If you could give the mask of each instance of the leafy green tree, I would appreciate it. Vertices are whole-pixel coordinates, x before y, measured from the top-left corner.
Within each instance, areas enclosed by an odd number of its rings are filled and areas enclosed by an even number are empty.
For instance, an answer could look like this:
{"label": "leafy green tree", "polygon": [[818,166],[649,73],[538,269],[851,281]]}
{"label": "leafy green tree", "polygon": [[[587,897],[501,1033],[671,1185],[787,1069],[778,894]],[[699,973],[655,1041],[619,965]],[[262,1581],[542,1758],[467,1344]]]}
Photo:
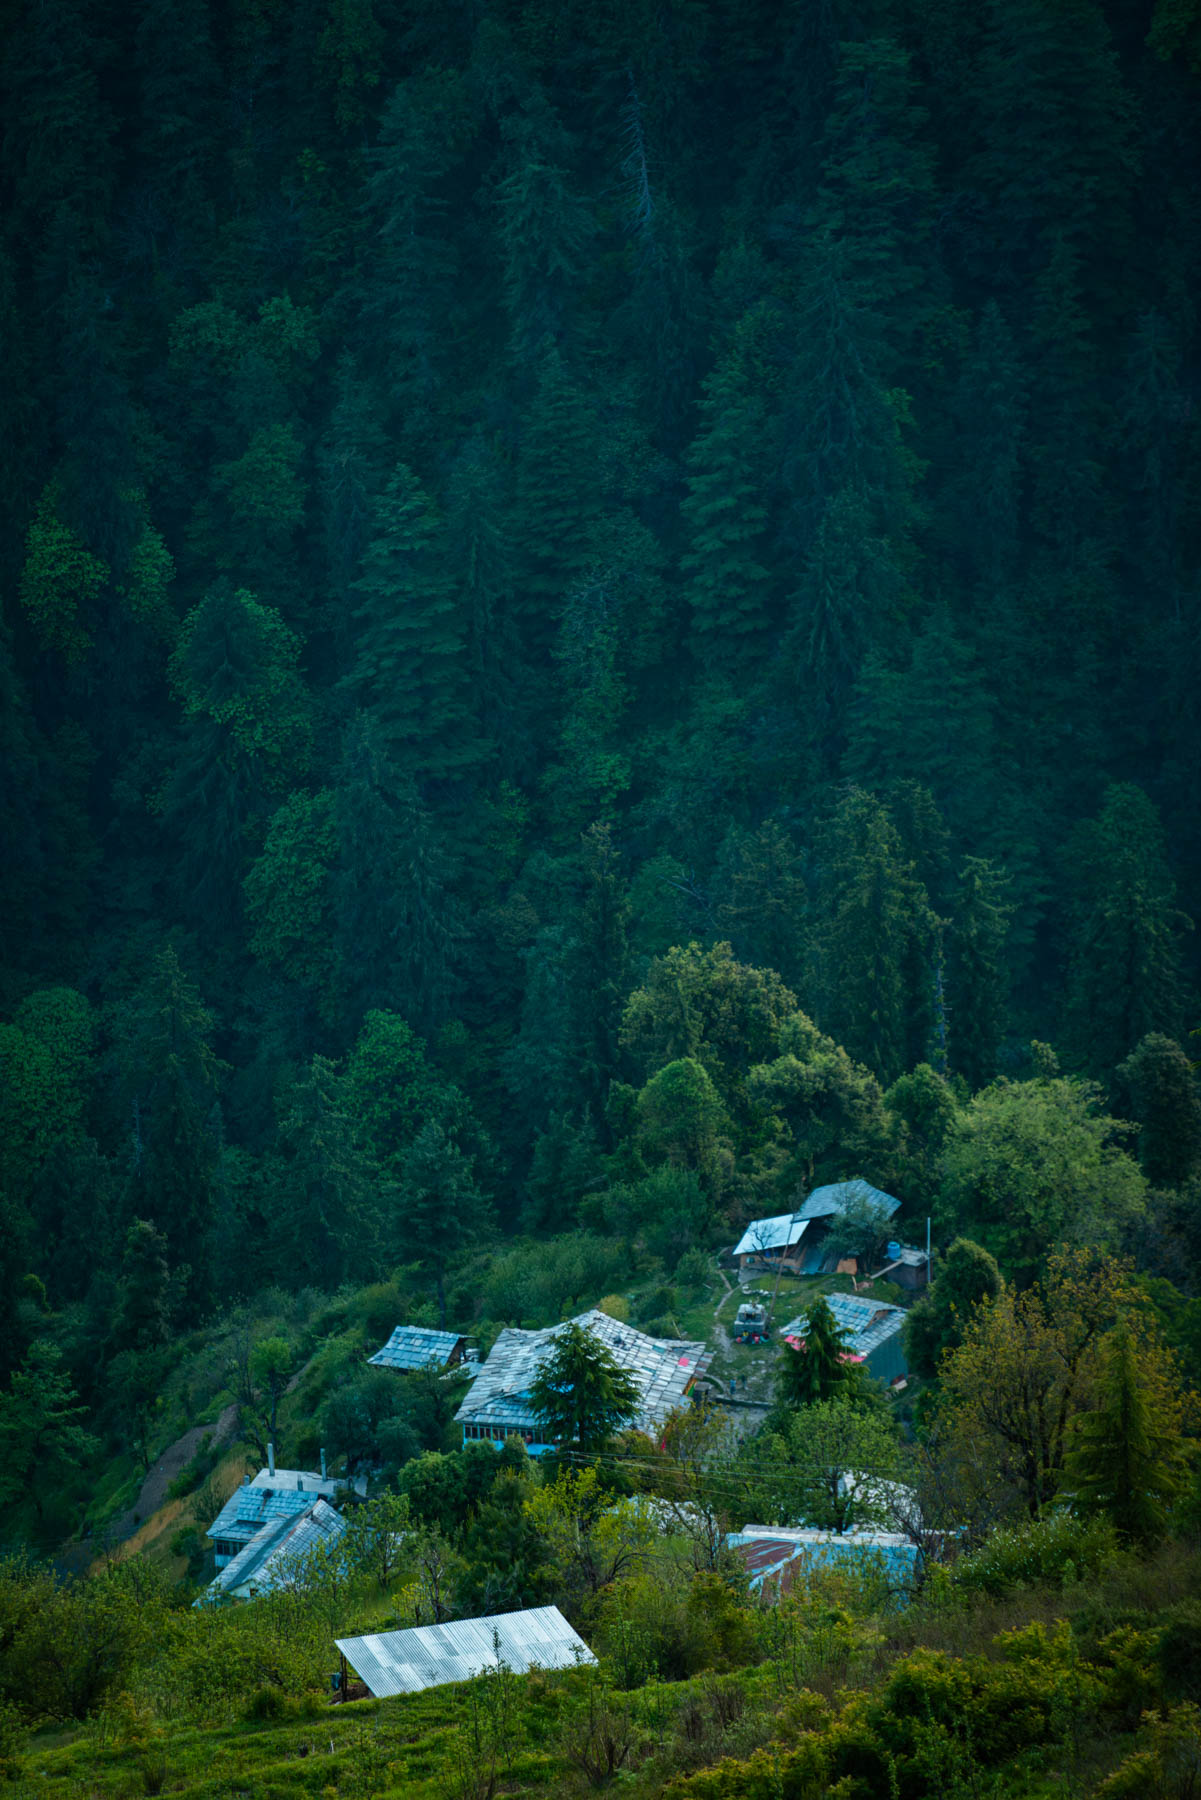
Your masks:
{"label": "leafy green tree", "polygon": [[261,1423],[265,1429],[267,1442],[274,1445],[277,1441],[278,1406],[295,1366],[295,1349],[285,1336],[274,1335],[260,1340],[252,1347],[250,1359],[251,1379],[264,1395],[264,1409]]}
{"label": "leafy green tree", "polygon": [[837,1533],[886,1525],[891,1522],[889,1487],[903,1473],[895,1425],[881,1411],[859,1407],[844,1386],[792,1416],[781,1434],[758,1440],[756,1447],[764,1460],[776,1460],[780,1475],[761,1477],[763,1496],[783,1523],[799,1519],[806,1524]]}
{"label": "leafy green tree", "polygon": [[92,1074],[93,1014],[85,997],[71,988],[59,987],[36,990],[22,1001],[11,1024],[0,1025],[0,1178],[9,1194],[17,1199],[27,1198],[40,1170],[57,1145],[79,1145],[83,1142]]}
{"label": "leafy green tree", "polygon": [[356,1124],[355,1111],[364,1107],[367,1084],[361,1061],[355,1067],[355,1076],[340,1077],[334,1063],[319,1054],[279,1095],[277,1154],[269,1174],[276,1192],[269,1236],[272,1262],[282,1280],[332,1286],[348,1275],[362,1279],[371,1272],[378,1247],[378,1212],[388,1201],[389,1181],[362,1141],[366,1122]]}
{"label": "leafy green tree", "polygon": [[433,1272],[440,1323],[446,1329],[447,1311],[445,1284],[448,1267],[487,1232],[491,1221],[490,1207],[474,1181],[472,1161],[436,1120],[430,1120],[420,1130],[401,1160],[397,1227],[405,1254]]}
{"label": "leafy green tree", "polygon": [[785,1135],[785,1145],[797,1164],[798,1185],[808,1189],[822,1177],[836,1177],[847,1167],[891,1158],[894,1134],[877,1078],[821,1032],[805,1014],[797,1012],[784,1021],[779,1037],[780,1055],[773,1062],[756,1065],[749,1072],[747,1087],[751,1105],[760,1116],[775,1121]]}
{"label": "leafy green tree", "polygon": [[1004,1283],[995,1258],[981,1246],[962,1236],[953,1241],[939,1263],[939,1272],[928,1292],[909,1310],[904,1327],[905,1350],[911,1367],[926,1378],[936,1375],[943,1356],[961,1342],[975,1307],[998,1296]]}
{"label": "leafy green tree", "polygon": [[1135,1162],[1119,1145],[1121,1124],[1100,1112],[1097,1089],[1087,1084],[1055,1076],[1027,1082],[999,1081],[978,1093],[953,1122],[946,1146],[940,1211],[947,1224],[957,1232],[969,1233],[996,1258],[1004,1273],[1019,1280],[1032,1278],[1052,1245],[1061,1241],[1111,1247],[1145,1208],[1145,1182]]}
{"label": "leafy green tree", "polygon": [[52,482],[43,493],[26,538],[26,556],[20,579],[19,594],[22,608],[45,647],[58,651],[68,663],[79,662],[91,644],[97,606],[111,575],[107,565],[90,551],[78,533],[60,517],[62,498],[60,486]]}
{"label": "leafy green tree", "polygon": [[1096,1409],[1078,1416],[1065,1460],[1065,1482],[1072,1496],[1072,1505],[1087,1515],[1099,1513],[1110,1518],[1123,1542],[1151,1549],[1165,1534],[1170,1507],[1184,1485],[1185,1462],[1179,1420],[1179,1402],[1162,1367],[1150,1371],[1147,1346],[1139,1347],[1125,1318],[1120,1318],[1101,1345],[1100,1401]]}
{"label": "leafy green tree", "polygon": [[543,1360],[530,1389],[530,1407],[554,1444],[586,1454],[601,1450],[616,1431],[636,1415],[639,1398],[637,1386],[604,1344],[583,1326],[570,1321],[556,1333],[551,1351]]}
{"label": "leafy green tree", "polygon": [[1189,921],[1177,910],[1175,886],[1167,859],[1162,827],[1152,801],[1132,782],[1109,786],[1098,818],[1079,827],[1073,846],[1076,889],[1070,944],[1069,1003],[1082,1050],[1093,1068],[1110,1070],[1150,1032],[1172,1034],[1182,1006],[1179,937]]}
{"label": "leafy green tree", "polygon": [[1201,1102],[1193,1066],[1180,1044],[1160,1033],[1149,1033],[1115,1071],[1116,1084],[1131,1100],[1130,1114],[1139,1125],[1138,1156],[1143,1173],[1151,1184],[1179,1185],[1192,1173],[1201,1154]]}
{"label": "leafy green tree", "polygon": [[170,1337],[172,1291],[166,1236],[147,1220],[135,1219],[126,1233],[119,1285],[119,1298],[114,1337],[117,1346],[135,1351],[159,1349]]}
{"label": "leafy green tree", "polygon": [[3,1451],[0,1487],[7,1504],[31,1496],[38,1521],[42,1521],[47,1498],[56,1493],[64,1482],[73,1484],[82,1466],[96,1453],[97,1441],[80,1423],[88,1411],[79,1401],[56,1345],[43,1338],[33,1344],[0,1398],[0,1445]]}
{"label": "leafy green tree", "polygon": [[350,1511],[342,1544],[349,1564],[355,1571],[370,1574],[381,1590],[387,1590],[403,1566],[405,1540],[411,1527],[411,1514],[407,1496],[386,1491]]}
{"label": "leafy green tree", "polygon": [[847,1333],[839,1325],[824,1298],[819,1296],[806,1311],[804,1332],[795,1341],[784,1339],[778,1382],[780,1398],[787,1406],[807,1408],[830,1399],[854,1382],[853,1367],[846,1345]]}
{"label": "leafy green tree", "polygon": [[956,1095],[948,1081],[928,1063],[919,1063],[912,1071],[899,1077],[883,1096],[887,1112],[901,1127],[901,1140],[897,1159],[906,1183],[904,1191],[912,1196],[915,1205],[928,1205],[937,1185],[945,1141],[958,1111]]}
{"label": "leafy green tree", "polygon": [[681,1058],[665,1065],[653,1075],[638,1094],[635,1107],[637,1142],[653,1158],[662,1157],[675,1166],[694,1169],[712,1184],[717,1178],[720,1139],[727,1120],[718,1091],[704,1066],[694,1058]]}
{"label": "leafy green tree", "polygon": [[243,882],[247,918],[251,927],[249,946],[254,955],[315,991],[328,993],[334,966],[331,870],[338,850],[333,794],[326,788],[314,793],[292,793],[269,822],[263,847]]}

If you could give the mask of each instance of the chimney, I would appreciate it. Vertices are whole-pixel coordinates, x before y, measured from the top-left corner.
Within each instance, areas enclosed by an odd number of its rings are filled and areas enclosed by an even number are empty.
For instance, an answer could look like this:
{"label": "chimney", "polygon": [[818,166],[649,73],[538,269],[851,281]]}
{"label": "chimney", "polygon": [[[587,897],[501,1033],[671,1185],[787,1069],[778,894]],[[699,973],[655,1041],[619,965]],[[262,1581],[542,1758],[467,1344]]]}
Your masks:
{"label": "chimney", "polygon": [[269,1442],[267,1447],[268,1457],[268,1468],[269,1476],[274,1480],[275,1474],[275,1456],[273,1443]]}
{"label": "chimney", "polygon": [[249,1474],[244,1474],[242,1485],[248,1488],[251,1484],[251,1478]]}
{"label": "chimney", "polygon": [[303,1477],[298,1475],[296,1479],[296,1487],[297,1491],[304,1492],[304,1486]]}
{"label": "chimney", "polygon": [[324,1484],[327,1480],[327,1467],[326,1452],[323,1446],[320,1451],[320,1469],[321,1479]]}

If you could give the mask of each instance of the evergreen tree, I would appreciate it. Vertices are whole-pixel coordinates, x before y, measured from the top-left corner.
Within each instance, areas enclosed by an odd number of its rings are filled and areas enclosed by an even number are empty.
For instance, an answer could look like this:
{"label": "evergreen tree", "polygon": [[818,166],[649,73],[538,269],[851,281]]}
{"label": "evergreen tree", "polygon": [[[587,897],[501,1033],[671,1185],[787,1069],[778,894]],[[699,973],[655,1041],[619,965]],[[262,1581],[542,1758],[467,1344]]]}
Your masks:
{"label": "evergreen tree", "polygon": [[914,1371],[926,1378],[936,1377],[942,1357],[961,1342],[974,1307],[999,1295],[1003,1284],[997,1261],[986,1249],[966,1238],[958,1237],[951,1244],[940,1261],[938,1274],[927,1294],[923,1295],[910,1310],[903,1329],[906,1354]]}
{"label": "evergreen tree", "polygon": [[543,344],[537,370],[537,385],[522,418],[511,523],[512,538],[519,547],[517,599],[523,654],[538,682],[544,681],[547,655],[571,585],[587,568],[601,506],[597,480],[596,449],[599,427],[592,404],[572,375],[557,345]]}
{"label": "evergreen tree", "polygon": [[1180,1044],[1160,1033],[1149,1033],[1115,1070],[1115,1082],[1120,1092],[1129,1098],[1129,1107],[1123,1100],[1123,1108],[1139,1124],[1138,1160],[1148,1181],[1156,1185],[1181,1185],[1194,1170],[1201,1155],[1201,1102],[1194,1067]]}
{"label": "evergreen tree", "polygon": [[779,1376],[779,1395],[784,1404],[794,1407],[806,1407],[827,1401],[836,1395],[853,1391],[853,1367],[846,1348],[847,1333],[838,1325],[824,1298],[818,1297],[805,1312],[805,1332],[795,1340],[785,1339],[782,1346],[782,1361]]}
{"label": "evergreen tree", "polygon": [[926,893],[903,854],[900,839],[883,806],[870,795],[854,787],[847,792],[824,827],[818,853],[820,881],[816,900],[814,950],[823,1024],[836,1039],[886,1081],[894,1080],[905,1064],[907,1047],[915,1035],[928,1031],[933,1014],[935,920]]}
{"label": "evergreen tree", "polygon": [[974,1090],[984,1086],[996,1075],[998,1051],[1005,1029],[1007,989],[1005,947],[1011,910],[1006,901],[1007,876],[984,858],[966,857],[960,870],[948,938],[948,992],[950,1016],[950,1065]]}
{"label": "evergreen tree", "polygon": [[536,360],[548,342],[566,349],[572,340],[573,316],[578,300],[582,271],[596,226],[587,205],[573,192],[567,172],[553,161],[553,152],[532,133],[525,133],[515,143],[514,167],[497,185],[498,230],[504,261],[504,289],[513,354],[523,364]]}
{"label": "evergreen tree", "polygon": [[402,464],[397,467],[374,511],[373,532],[363,556],[362,573],[353,585],[360,598],[356,616],[358,653],[348,684],[377,723],[397,764],[415,773],[441,776],[457,771],[476,758],[480,748],[469,712],[464,622],[448,568],[443,528],[416,476]]}
{"label": "evergreen tree", "polygon": [[765,501],[767,411],[763,392],[767,379],[763,341],[771,316],[762,303],[737,323],[730,346],[706,382],[701,429],[689,453],[689,492],[681,510],[689,535],[689,547],[683,559],[698,654],[714,663],[745,662],[761,646],[768,623],[768,571],[764,564],[768,516]]}
{"label": "evergreen tree", "polygon": [[80,1468],[97,1450],[97,1441],[80,1423],[86,1413],[65,1370],[60,1349],[44,1337],[33,1344],[0,1400],[0,1497],[9,1504],[29,1494],[40,1522],[48,1495],[59,1493],[64,1482],[71,1482]]}
{"label": "evergreen tree", "polygon": [[1175,886],[1167,860],[1162,828],[1154,805],[1136,784],[1124,783],[1108,787],[1099,816],[1079,829],[1074,843],[1075,897],[1070,943],[1069,1004],[1081,1051],[1094,1069],[1112,1069],[1149,1032],[1173,1032],[1182,1002],[1179,937],[1188,922],[1175,906]]}
{"label": "evergreen tree", "polygon": [[402,1158],[398,1205],[400,1249],[433,1272],[441,1328],[446,1329],[447,1315],[445,1280],[448,1267],[487,1232],[491,1212],[474,1179],[471,1160],[436,1120],[425,1123]]}
{"label": "evergreen tree", "polygon": [[1106,1337],[1102,1349],[1099,1407],[1076,1418],[1074,1435],[1065,1459],[1065,1475],[1074,1506],[1083,1513],[1108,1515],[1124,1543],[1150,1549],[1164,1536],[1169,1508],[1183,1486],[1184,1460],[1176,1399],[1148,1367],[1147,1350],[1141,1354],[1128,1320],[1123,1317]]}
{"label": "evergreen tree", "polygon": [[275,1192],[270,1225],[271,1265],[278,1278],[292,1285],[313,1284],[332,1288],[348,1277],[367,1278],[373,1270],[378,1249],[378,1210],[388,1197],[390,1184],[359,1139],[346,1087],[330,1059],[318,1055],[280,1095],[276,1167],[271,1171]]}
{"label": "evergreen tree", "polygon": [[946,512],[952,546],[969,580],[986,592],[996,592],[1013,579],[1021,538],[1023,486],[1023,448],[1028,412],[1027,378],[1016,340],[998,301],[990,299],[982,308],[954,395],[954,458],[947,471]]}
{"label": "evergreen tree", "polygon": [[601,1341],[573,1320],[557,1331],[550,1354],[542,1361],[530,1390],[530,1406],[554,1444],[586,1454],[601,1450],[617,1429],[635,1416],[640,1398],[636,1384]]}

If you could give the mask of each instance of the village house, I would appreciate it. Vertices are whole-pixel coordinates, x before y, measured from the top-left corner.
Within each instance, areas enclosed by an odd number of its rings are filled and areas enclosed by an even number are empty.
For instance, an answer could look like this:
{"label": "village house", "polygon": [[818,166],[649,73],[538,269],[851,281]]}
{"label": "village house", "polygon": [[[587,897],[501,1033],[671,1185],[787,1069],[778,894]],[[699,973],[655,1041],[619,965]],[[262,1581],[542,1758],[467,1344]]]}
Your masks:
{"label": "village house", "polygon": [[751,1592],[775,1602],[784,1597],[797,1582],[813,1571],[843,1567],[850,1572],[867,1567],[879,1567],[898,1587],[913,1588],[918,1574],[918,1549],[903,1533],[874,1530],[851,1531],[842,1534],[811,1528],[790,1528],[748,1524],[739,1532],[728,1534],[727,1543],[743,1564]]}
{"label": "village house", "polygon": [[342,1515],[321,1498],[310,1501],[302,1511],[268,1519],[242,1549],[225,1563],[195,1605],[212,1605],[257,1598],[288,1585],[301,1573],[305,1561],[320,1544],[337,1541],[347,1527]]}
{"label": "village house", "polygon": [[398,1326],[381,1349],[368,1359],[369,1365],[405,1371],[411,1371],[424,1368],[443,1369],[455,1368],[471,1358],[465,1336],[424,1327]]}
{"label": "village house", "polygon": [[781,1268],[794,1274],[814,1275],[834,1271],[840,1258],[827,1242],[831,1220],[851,1207],[870,1205],[885,1219],[891,1219],[900,1209],[900,1201],[859,1177],[815,1189],[795,1212],[751,1221],[733,1252],[742,1273],[757,1268],[773,1272]]}
{"label": "village house", "polygon": [[[529,1394],[541,1366],[551,1353],[563,1325],[540,1330],[505,1329],[500,1333],[455,1418],[462,1425],[464,1442],[487,1440],[502,1444],[509,1435],[521,1437],[535,1456],[555,1447],[543,1437]],[[593,1309],[571,1321],[587,1330],[609,1351],[633,1381],[640,1397],[632,1424],[654,1436],[672,1412],[684,1403],[698,1375],[707,1367],[712,1355],[704,1343],[653,1338]]]}
{"label": "village house", "polygon": [[309,1509],[317,1498],[329,1501],[350,1490],[365,1498],[367,1487],[366,1476],[329,1478],[322,1452],[320,1473],[276,1468],[273,1445],[268,1445],[268,1467],[259,1471],[252,1479],[247,1476],[218,1513],[206,1533],[213,1545],[215,1569],[221,1570],[244,1549],[264,1526],[277,1520],[293,1518]]}
{"label": "village house", "polygon": [[[597,1662],[595,1656],[555,1606],[550,1606],[334,1641],[342,1657],[342,1668],[334,1680],[338,1699],[358,1698],[357,1688],[370,1697],[385,1698],[470,1679],[486,1670],[503,1666],[518,1674],[534,1669],[567,1669]],[[350,1682],[352,1671],[359,1681]]]}
{"label": "village house", "polygon": [[[823,1297],[836,1322],[845,1334],[845,1348],[848,1355],[863,1363],[870,1374],[887,1385],[908,1374],[901,1335],[907,1314],[902,1308],[858,1294],[830,1293]],[[807,1320],[801,1315],[783,1328],[781,1338],[803,1339]]]}

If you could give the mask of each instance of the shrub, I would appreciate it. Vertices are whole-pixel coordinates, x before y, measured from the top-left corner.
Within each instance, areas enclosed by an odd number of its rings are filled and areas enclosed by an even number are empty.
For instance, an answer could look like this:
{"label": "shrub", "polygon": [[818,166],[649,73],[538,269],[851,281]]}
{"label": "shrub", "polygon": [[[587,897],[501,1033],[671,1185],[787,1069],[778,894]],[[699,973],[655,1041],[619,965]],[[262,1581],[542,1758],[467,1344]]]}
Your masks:
{"label": "shrub", "polygon": [[1035,1586],[1065,1587],[1084,1578],[1097,1576],[1113,1563],[1118,1553],[1117,1540],[1108,1519],[1083,1521],[1064,1511],[1028,1524],[996,1531],[980,1549],[960,1560],[952,1573],[957,1586],[999,1597],[1020,1588]]}

